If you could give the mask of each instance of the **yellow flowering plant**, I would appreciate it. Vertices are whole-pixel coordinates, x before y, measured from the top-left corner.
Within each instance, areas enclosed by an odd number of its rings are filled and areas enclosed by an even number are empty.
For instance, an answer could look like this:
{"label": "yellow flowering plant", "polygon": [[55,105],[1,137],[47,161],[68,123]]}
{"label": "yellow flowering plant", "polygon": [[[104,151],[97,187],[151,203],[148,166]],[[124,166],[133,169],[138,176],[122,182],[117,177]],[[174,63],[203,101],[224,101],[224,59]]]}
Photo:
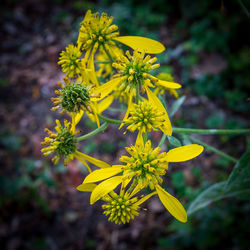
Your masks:
{"label": "yellow flowering plant", "polygon": [[[184,162],[199,156],[205,147],[225,157],[230,160],[235,161],[235,159],[216,149],[196,139],[189,137],[195,144],[182,145],[178,139],[172,136],[173,133],[181,133],[220,134],[232,132],[224,130],[211,130],[189,129],[172,127],[170,119],[184,100],[176,90],[181,88],[180,84],[175,82],[172,76],[163,72],[154,77],[154,69],[160,68],[160,64],[156,63],[157,57],[150,55],[163,52],[166,48],[159,42],[149,38],[134,36],[120,36],[118,28],[113,22],[113,18],[104,13],[92,13],[89,9],[80,25],[79,33],[76,45],[70,44],[60,54],[58,63],[65,74],[64,82],[58,81],[59,89],[55,90],[56,97],[51,98],[54,105],[52,111],[60,110],[60,114],[67,114],[70,118],[71,122],[64,120],[63,126],[60,121],[56,120],[55,133],[46,128],[48,136],[44,138],[42,152],[44,156],[55,155],[51,160],[57,165],[62,157],[66,166],[71,160],[78,159],[89,171],[82,184],[76,188],[80,191],[90,193],[90,205],[100,200],[103,202],[102,208],[109,221],[119,224],[127,223],[139,215],[141,205],[154,195],[158,196],[164,207],[178,220],[182,222],[187,222],[187,213],[181,203],[164,188],[166,186],[164,181],[170,162]],[[111,124],[119,125],[118,130],[125,126],[129,132],[137,134],[135,144],[125,148],[128,154],[121,156],[119,165],[111,165],[99,159],[94,158],[79,151],[78,143],[104,131]],[[116,120],[103,116],[102,112],[110,108],[115,98],[121,103],[120,111],[125,113],[122,120]],[[96,124],[97,128],[89,133],[81,135],[81,131],[76,129],[85,112],[89,119]],[[166,90],[177,99],[173,105],[169,116],[164,98]],[[153,146],[149,136],[152,131],[162,131],[162,137],[157,147]],[[161,147],[167,138],[174,148],[161,153]],[[130,50],[123,51],[121,44],[128,46]],[[147,188],[151,191],[148,195],[141,195]],[[246,133],[250,130],[238,130],[234,133]],[[98,169],[92,170],[93,165]],[[122,109],[126,104],[126,110]]]}

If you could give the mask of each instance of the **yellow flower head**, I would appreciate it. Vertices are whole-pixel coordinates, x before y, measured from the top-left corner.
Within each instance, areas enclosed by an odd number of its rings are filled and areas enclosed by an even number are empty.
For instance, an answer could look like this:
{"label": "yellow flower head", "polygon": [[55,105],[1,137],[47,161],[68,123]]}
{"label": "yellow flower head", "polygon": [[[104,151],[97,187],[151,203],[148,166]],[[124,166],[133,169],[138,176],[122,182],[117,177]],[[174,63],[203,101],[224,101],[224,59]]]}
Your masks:
{"label": "yellow flower head", "polygon": [[58,85],[61,87],[60,90],[56,90],[55,93],[59,96],[55,98],[51,98],[52,102],[54,103],[55,107],[52,108],[52,111],[54,111],[60,108],[61,108],[63,113],[66,111],[72,113],[77,113],[81,111],[81,110],[86,111],[93,113],[93,106],[92,102],[96,102],[100,96],[100,94],[96,93],[95,94],[91,94],[91,87],[87,86],[82,83],[72,83],[66,76],[64,79],[65,85],[58,81]]}
{"label": "yellow flower head", "polygon": [[150,139],[144,145],[136,144],[135,146],[131,145],[131,147],[125,147],[126,151],[132,156],[130,157],[126,156],[122,156],[119,161],[126,163],[123,169],[124,170],[123,174],[124,178],[132,179],[133,177],[133,182],[132,187],[137,185],[143,187],[143,188],[148,186],[152,189],[159,183],[161,184],[163,180],[160,176],[165,175],[166,171],[168,168],[168,163],[166,157],[166,152],[160,153],[161,148],[159,147],[152,149]]}
{"label": "yellow flower head", "polygon": [[156,131],[157,130],[165,124],[164,113],[160,111],[149,102],[145,100],[142,103],[140,100],[138,104],[133,104],[130,110],[130,115],[127,119],[123,121],[125,125],[128,125],[127,129],[132,132],[134,132],[137,128],[141,133],[150,132],[152,130]]}
{"label": "yellow flower head", "polygon": [[66,50],[61,52],[60,55],[58,63],[62,67],[62,71],[69,77],[76,77],[81,72],[80,69],[80,64],[81,58],[80,60],[81,53],[78,48],[71,44],[69,44],[66,48]]}
{"label": "yellow flower head", "polygon": [[[125,192],[125,186],[123,183],[120,189],[120,193],[118,194],[113,191],[108,193],[106,192],[102,194],[101,199],[105,202],[102,206],[104,215],[108,216],[109,218],[108,220],[117,224],[123,224],[127,223],[135,217],[139,215],[140,205],[150,198],[152,196],[156,194],[156,192],[153,192],[145,196],[141,195],[139,199],[136,195],[141,189],[133,189],[129,188]],[[98,189],[96,184],[87,184],[83,183],[77,187],[77,190],[84,192],[93,192],[96,188]]]}
{"label": "yellow flower head", "polygon": [[100,13],[92,13],[88,10],[81,24],[78,37],[77,44],[78,48],[86,51],[85,57],[88,58],[91,52],[93,56],[98,48],[104,48],[108,53],[112,54],[113,48],[117,45],[114,41],[122,43],[132,48],[149,53],[155,54],[163,52],[165,48],[162,44],[154,40],[147,38],[136,36],[119,36],[118,27],[114,24],[112,24],[113,20],[113,17],[109,17],[106,13],[98,14]]}
{"label": "yellow flower head", "polygon": [[[130,187],[138,192],[148,186],[157,193],[162,203],[169,212],[176,218],[182,222],[187,222],[187,215],[184,208],[179,201],[160,186],[162,182],[162,177],[168,168],[168,163],[173,162],[181,162],[189,160],[199,155],[203,151],[203,147],[196,144],[192,144],[176,148],[166,152],[160,153],[160,148],[158,147],[154,149],[151,148],[151,143],[149,140],[144,144],[142,137],[138,136],[136,143],[136,145],[126,149],[131,156],[122,156],[119,161],[126,163],[126,165],[115,165],[109,168],[96,170],[88,175],[85,179],[82,185],[89,185],[94,182],[103,181],[95,187],[91,194],[90,203],[92,204],[114,190],[119,184],[129,183],[132,181]],[[121,173],[122,175],[115,176]]]}
{"label": "yellow flower head", "polygon": [[56,126],[55,128],[56,132],[53,132],[47,128],[44,130],[48,133],[49,137],[45,137],[43,142],[41,144],[45,146],[47,146],[41,150],[46,157],[50,154],[55,153],[56,155],[52,160],[53,164],[58,164],[59,161],[61,157],[64,157],[64,164],[66,165],[75,157],[73,156],[77,149],[77,141],[75,137],[75,129],[73,125],[72,127],[72,124],[66,120],[64,120],[64,128],[61,124],[59,120],[56,120]]}
{"label": "yellow flower head", "polygon": [[109,17],[106,13],[102,13],[100,17],[98,13],[94,13],[92,14],[90,10],[88,10],[83,21],[82,20],[81,26],[79,31],[79,35],[77,43],[79,48],[83,47],[81,48],[84,50],[88,50],[94,47],[94,45],[97,49],[100,45],[115,46],[115,42],[111,40],[119,35],[118,28],[116,25],[112,24],[113,20],[113,17]]}
{"label": "yellow flower head", "polygon": [[129,52],[130,51],[126,51],[126,56],[120,56],[116,63],[113,63],[112,66],[118,70],[118,73],[114,76],[117,77],[124,77],[124,80],[119,84],[118,88],[120,92],[124,91],[128,93],[132,90],[130,89],[136,88],[137,85],[142,86],[144,83],[144,79],[148,78],[146,74],[152,70],[157,68],[161,65],[159,64],[153,64],[156,62],[157,58],[155,57],[151,58],[148,54],[145,58],[145,53],[140,52],[138,51],[134,51],[133,55],[131,56]]}
{"label": "yellow flower head", "polygon": [[132,219],[134,219],[134,217],[139,215],[138,209],[139,211],[140,207],[135,203],[139,200],[138,199],[137,197],[132,198],[130,197],[130,193],[126,192],[124,194],[122,193],[119,195],[114,192],[111,192],[110,195],[106,195],[103,199],[104,200],[106,204],[102,205],[102,207],[104,210],[104,214],[109,217],[108,221],[114,222],[117,224],[123,224],[127,223]]}

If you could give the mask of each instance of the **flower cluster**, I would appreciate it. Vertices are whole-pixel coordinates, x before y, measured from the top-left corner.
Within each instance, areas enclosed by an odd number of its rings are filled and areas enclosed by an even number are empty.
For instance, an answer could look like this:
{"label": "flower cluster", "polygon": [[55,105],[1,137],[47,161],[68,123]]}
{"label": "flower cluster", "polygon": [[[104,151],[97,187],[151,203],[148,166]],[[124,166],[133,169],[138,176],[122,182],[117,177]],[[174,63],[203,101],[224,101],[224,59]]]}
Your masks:
{"label": "flower cluster", "polygon": [[[119,224],[127,223],[139,215],[141,205],[151,197],[156,194],[164,206],[175,218],[182,222],[187,222],[187,214],[180,202],[163,188],[165,185],[164,180],[170,162],[183,162],[198,156],[203,150],[202,146],[195,144],[186,145],[172,149],[167,152],[161,152],[161,147],[153,147],[151,140],[147,139],[150,132],[155,131],[161,131],[166,136],[172,136],[172,126],[163,99],[163,95],[168,92],[178,98],[177,89],[181,88],[181,84],[174,82],[172,76],[163,72],[155,76],[153,74],[155,70],[159,71],[160,65],[152,54],[157,54],[162,52],[166,49],[161,43],[148,38],[135,36],[120,36],[118,28],[113,22],[113,18],[104,13],[92,13],[89,9],[80,25],[79,33],[76,45],[70,44],[61,52],[58,63],[65,74],[63,81],[58,82],[59,89],[55,90],[56,97],[51,98],[54,105],[52,111],[60,110],[60,114],[66,114],[70,117],[71,122],[65,120],[63,125],[56,119],[55,133],[46,128],[49,136],[44,138],[42,151],[45,156],[55,154],[52,160],[56,165],[63,157],[65,166],[75,158],[83,163],[89,172],[82,184],[76,188],[80,191],[90,193],[90,205],[100,200],[103,202],[102,208],[109,221]],[[79,142],[105,130],[110,123],[120,124],[119,130],[125,125],[128,131],[133,133],[138,131],[135,143],[129,147],[125,148],[128,154],[121,156],[119,165],[111,165],[101,160],[94,158],[79,151],[78,146]],[[117,121],[102,115],[102,112],[109,108],[115,99],[121,103],[121,108],[127,106],[122,121]],[[82,135],[76,129],[85,112],[91,121],[96,123],[97,128],[88,134]],[[120,46],[120,42],[131,49],[124,52]],[[145,196],[141,194],[147,188],[152,191]],[[98,168],[94,172],[90,163]]]}

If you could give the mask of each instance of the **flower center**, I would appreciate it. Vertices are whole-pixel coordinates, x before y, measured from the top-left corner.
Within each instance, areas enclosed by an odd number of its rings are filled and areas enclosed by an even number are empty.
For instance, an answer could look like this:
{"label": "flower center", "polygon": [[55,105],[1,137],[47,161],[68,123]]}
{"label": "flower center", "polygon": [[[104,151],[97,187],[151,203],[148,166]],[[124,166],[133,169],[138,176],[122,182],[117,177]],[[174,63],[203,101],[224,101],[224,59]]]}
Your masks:
{"label": "flower center", "polygon": [[133,178],[133,182],[132,185],[142,185],[142,187],[150,186],[150,189],[154,189],[155,185],[163,181],[160,176],[165,175],[166,171],[168,167],[168,164],[166,160],[166,153],[160,153],[160,148],[158,147],[152,150],[150,141],[147,141],[144,148],[140,146],[131,146],[130,148],[126,148],[127,152],[131,155],[131,157],[125,156],[121,156],[120,161],[128,164],[124,167],[124,178]]}
{"label": "flower center", "polygon": [[85,16],[85,19],[82,21],[81,26],[79,33],[78,44],[82,45],[84,49],[88,49],[92,47],[97,43],[99,47],[99,45],[107,44],[110,45],[115,45],[115,43],[111,40],[115,37],[119,35],[119,32],[115,32],[118,28],[115,24],[112,25],[113,19],[113,17],[109,17],[106,13],[102,13],[100,17],[99,17],[98,13],[96,13],[92,14],[91,11],[88,11]]}
{"label": "flower center", "polygon": [[110,198],[110,196],[105,198],[106,204],[102,205],[103,210],[105,211],[103,213],[107,216],[109,216],[109,221],[114,222],[117,224],[123,224],[127,223],[131,220],[129,219],[134,219],[134,217],[139,215],[139,206],[138,206],[134,204],[137,200],[137,198],[136,197],[131,199],[128,198],[126,194],[124,196],[120,195],[117,195],[117,194],[113,192]]}
{"label": "flower center", "polygon": [[58,154],[59,156],[63,156],[66,157],[69,155],[74,153],[77,149],[77,141],[75,137],[65,128],[64,128],[60,134],[59,133],[55,141],[58,142],[59,142],[55,150]]}
{"label": "flower center", "polygon": [[134,87],[137,85],[143,84],[145,79],[147,78],[147,73],[154,69],[159,67],[161,65],[157,64],[153,64],[157,59],[156,57],[152,58],[148,55],[145,58],[145,53],[143,53],[138,51],[134,51],[133,56],[130,55],[129,51],[126,51],[126,56],[120,56],[118,60],[114,63],[111,65],[115,68],[118,69],[118,73],[116,75],[117,77],[126,76],[127,78],[120,86],[120,91],[122,91],[127,90],[125,89],[132,86]]}
{"label": "flower center", "polygon": [[64,109],[69,112],[79,112],[82,108],[87,109],[88,104],[90,100],[90,96],[88,87],[78,83],[75,83],[71,85],[66,85],[64,89],[61,90],[62,94],[62,102],[61,104]]}
{"label": "flower center", "polygon": [[133,132],[137,129],[142,131],[143,133],[147,131],[149,132],[153,129],[159,128],[163,123],[165,121],[162,117],[162,112],[160,112],[155,108],[148,102],[144,101],[145,102],[139,102],[139,104],[134,104],[134,110],[130,112],[130,116],[126,121],[125,119],[125,124],[130,124],[127,129]]}

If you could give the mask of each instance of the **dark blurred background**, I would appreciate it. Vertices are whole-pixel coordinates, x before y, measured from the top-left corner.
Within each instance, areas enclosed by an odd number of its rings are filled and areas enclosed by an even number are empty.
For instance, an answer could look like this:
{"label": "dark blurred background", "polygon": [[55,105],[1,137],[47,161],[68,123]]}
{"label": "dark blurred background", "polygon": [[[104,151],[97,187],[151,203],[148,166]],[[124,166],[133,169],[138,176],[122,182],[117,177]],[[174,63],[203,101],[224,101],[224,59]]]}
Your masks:
{"label": "dark blurred background", "polygon": [[[102,214],[100,202],[91,207],[89,203],[89,194],[79,192],[74,188],[81,183],[87,172],[78,161],[72,161],[67,168],[60,164],[55,166],[40,154],[40,143],[45,135],[43,131],[45,127],[54,128],[54,118],[61,118],[59,114],[50,111],[52,104],[50,100],[56,87],[56,82],[64,77],[57,64],[59,54],[68,43],[74,43],[77,39],[79,24],[87,10],[104,11],[115,17],[114,21],[119,27],[121,35],[140,35],[160,40],[168,49],[158,56],[162,72],[173,74],[175,80],[183,85],[181,93],[187,97],[181,109],[172,120],[173,126],[197,128],[248,128],[250,78],[249,61],[250,55],[249,16],[250,4],[249,0],[224,1],[220,0],[185,0],[123,1],[102,0],[98,1],[30,0],[6,0],[1,2],[0,82],[0,249],[11,249],[57,250],[66,249],[197,249],[249,249],[250,204],[235,198],[224,199],[213,204],[189,217],[188,223],[182,224],[172,218],[165,210],[156,197],[149,200],[140,216],[127,225],[118,226],[108,222],[106,217]],[[198,159],[181,164],[171,164],[167,176],[168,190],[183,202],[185,208],[203,190],[215,182],[226,180],[233,167],[232,163],[206,150]],[[124,146],[134,142],[130,134],[124,135],[111,126],[105,132],[81,144],[81,151],[111,163],[117,163],[120,155],[124,153]],[[221,136],[195,136],[238,159],[246,146],[246,136],[219,135]],[[91,131],[96,126],[86,120],[81,125],[84,133]],[[154,133],[152,139],[157,143],[161,137],[161,133]],[[173,97],[167,97],[167,104],[173,103]]]}

